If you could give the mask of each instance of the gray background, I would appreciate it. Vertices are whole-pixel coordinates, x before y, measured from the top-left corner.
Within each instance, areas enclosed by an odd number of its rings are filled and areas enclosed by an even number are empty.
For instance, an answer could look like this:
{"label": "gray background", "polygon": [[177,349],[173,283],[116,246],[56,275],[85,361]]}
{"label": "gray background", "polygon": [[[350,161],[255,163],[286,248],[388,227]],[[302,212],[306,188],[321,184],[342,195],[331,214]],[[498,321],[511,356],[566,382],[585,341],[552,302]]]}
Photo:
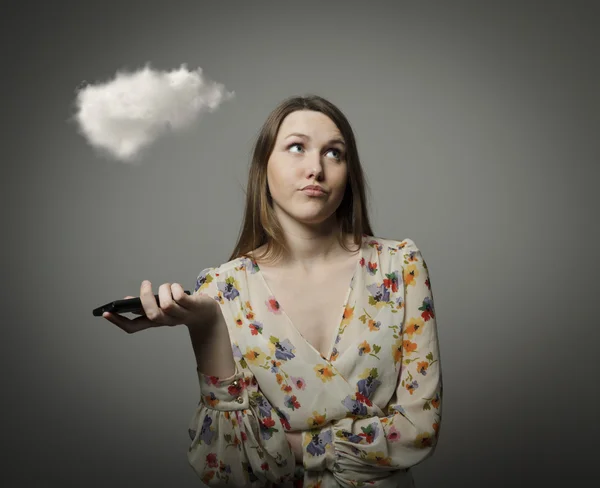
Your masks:
{"label": "gray background", "polygon": [[[316,92],[339,106],[353,124],[370,189],[370,206],[375,236],[415,240],[429,264],[441,342],[445,393],[441,439],[435,455],[414,470],[418,487],[451,486],[471,487],[571,485],[590,476],[598,457],[597,271],[599,144],[599,27],[597,2],[423,2],[265,2],[133,1],[9,2],[3,14],[2,137],[3,292],[2,296],[3,476],[14,486],[60,487],[77,486],[192,487],[202,485],[187,463],[187,425],[199,399],[194,357],[185,326],[155,329],[130,336],[90,311],[109,300],[138,294],[141,281],[177,282],[192,290],[199,270],[226,261],[240,229],[251,144],[268,113],[286,96]],[[165,137],[147,151],[139,168],[99,158],[70,123],[76,86],[83,82],[107,81],[120,68],[137,69],[148,61],[157,69],[174,69],[184,62],[236,92],[236,98],[202,119],[193,132]]]}

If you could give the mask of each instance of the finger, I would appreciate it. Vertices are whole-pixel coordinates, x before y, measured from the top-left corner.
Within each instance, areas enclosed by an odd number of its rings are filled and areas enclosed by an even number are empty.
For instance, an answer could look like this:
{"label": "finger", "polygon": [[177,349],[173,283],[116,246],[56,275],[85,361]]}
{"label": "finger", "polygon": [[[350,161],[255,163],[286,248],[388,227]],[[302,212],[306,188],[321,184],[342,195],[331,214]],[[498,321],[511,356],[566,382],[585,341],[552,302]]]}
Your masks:
{"label": "finger", "polygon": [[140,289],[140,299],[145,315],[152,321],[158,319],[162,314],[159,308],[153,293],[152,288],[151,282],[146,280],[142,282]]}
{"label": "finger", "polygon": [[159,288],[159,298],[161,311],[165,314],[164,318],[164,322],[173,325],[177,324],[180,319],[184,316],[185,312],[174,300],[172,294],[171,283],[164,283]]}
{"label": "finger", "polygon": [[183,310],[187,311],[191,308],[191,304],[190,304],[188,295],[184,291],[183,287],[178,283],[171,284],[172,295],[175,301]]}

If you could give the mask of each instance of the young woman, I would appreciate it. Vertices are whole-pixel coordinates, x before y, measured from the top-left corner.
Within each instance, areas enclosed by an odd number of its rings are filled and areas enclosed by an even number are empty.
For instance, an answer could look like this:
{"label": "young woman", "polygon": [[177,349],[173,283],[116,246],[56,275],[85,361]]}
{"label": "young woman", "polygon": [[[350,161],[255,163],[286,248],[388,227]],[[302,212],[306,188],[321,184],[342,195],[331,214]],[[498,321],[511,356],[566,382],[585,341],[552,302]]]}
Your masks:
{"label": "young woman", "polygon": [[432,455],[438,438],[441,418],[442,383],[437,327],[428,269],[420,251],[411,239],[395,240],[373,236],[367,212],[363,174],[352,129],[340,110],[322,97],[310,96],[285,99],[268,117],[258,137],[250,169],[242,233],[228,262],[201,271],[192,297],[185,295],[180,284],[163,284],[159,289],[160,309],[154,299],[150,283],[143,283],[140,294],[147,315],[130,321],[122,317],[106,317],[129,332],[157,325],[187,324],[197,361],[201,398],[190,423],[189,463],[208,486],[261,487],[344,487],[369,486],[393,488],[414,486],[410,468]]}

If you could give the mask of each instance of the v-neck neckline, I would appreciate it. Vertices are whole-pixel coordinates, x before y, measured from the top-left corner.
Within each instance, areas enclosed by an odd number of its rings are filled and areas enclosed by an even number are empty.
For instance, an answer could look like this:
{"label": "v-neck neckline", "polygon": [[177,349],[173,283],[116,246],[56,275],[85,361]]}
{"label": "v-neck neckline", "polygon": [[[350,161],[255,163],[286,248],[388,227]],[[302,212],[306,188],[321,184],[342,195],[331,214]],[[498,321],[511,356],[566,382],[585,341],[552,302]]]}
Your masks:
{"label": "v-neck neckline", "polygon": [[362,233],[359,252],[352,276],[348,285],[344,301],[341,307],[339,322],[336,327],[333,328],[334,332],[333,337],[330,339],[327,351],[325,356],[303,336],[299,329],[294,324],[284,309],[271,289],[254,257],[250,257],[255,270],[255,275],[257,275],[265,288],[280,306],[281,312],[285,319],[294,331],[314,352],[327,361],[331,363],[331,358],[339,331],[342,324],[344,310],[346,309],[355,280],[361,268],[361,263],[364,257],[364,252],[365,240],[369,237]]}

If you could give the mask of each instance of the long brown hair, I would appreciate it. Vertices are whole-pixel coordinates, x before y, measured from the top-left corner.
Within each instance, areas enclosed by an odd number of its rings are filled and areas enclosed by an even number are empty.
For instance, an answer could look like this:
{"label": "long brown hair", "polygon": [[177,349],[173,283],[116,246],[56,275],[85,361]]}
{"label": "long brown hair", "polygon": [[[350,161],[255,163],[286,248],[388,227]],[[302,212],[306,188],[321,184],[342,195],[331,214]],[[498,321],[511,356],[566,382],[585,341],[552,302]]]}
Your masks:
{"label": "long brown hair", "polygon": [[283,230],[276,217],[272,204],[272,197],[268,191],[267,176],[267,163],[275,144],[280,125],[287,115],[298,110],[310,110],[323,113],[332,120],[340,131],[346,143],[346,159],[348,171],[348,179],[344,196],[336,212],[338,225],[337,234],[338,241],[345,250],[350,251],[346,245],[344,236],[352,233],[355,245],[359,246],[362,241],[362,235],[373,235],[368,215],[365,191],[366,184],[352,129],[344,114],[333,104],[324,98],[314,95],[290,97],[281,102],[269,115],[262,127],[254,145],[246,192],[246,203],[243,223],[238,241],[228,261],[244,256],[249,258],[248,253],[267,243],[267,247],[260,256],[253,256],[257,259],[268,257],[268,262],[277,261],[289,251]]}

